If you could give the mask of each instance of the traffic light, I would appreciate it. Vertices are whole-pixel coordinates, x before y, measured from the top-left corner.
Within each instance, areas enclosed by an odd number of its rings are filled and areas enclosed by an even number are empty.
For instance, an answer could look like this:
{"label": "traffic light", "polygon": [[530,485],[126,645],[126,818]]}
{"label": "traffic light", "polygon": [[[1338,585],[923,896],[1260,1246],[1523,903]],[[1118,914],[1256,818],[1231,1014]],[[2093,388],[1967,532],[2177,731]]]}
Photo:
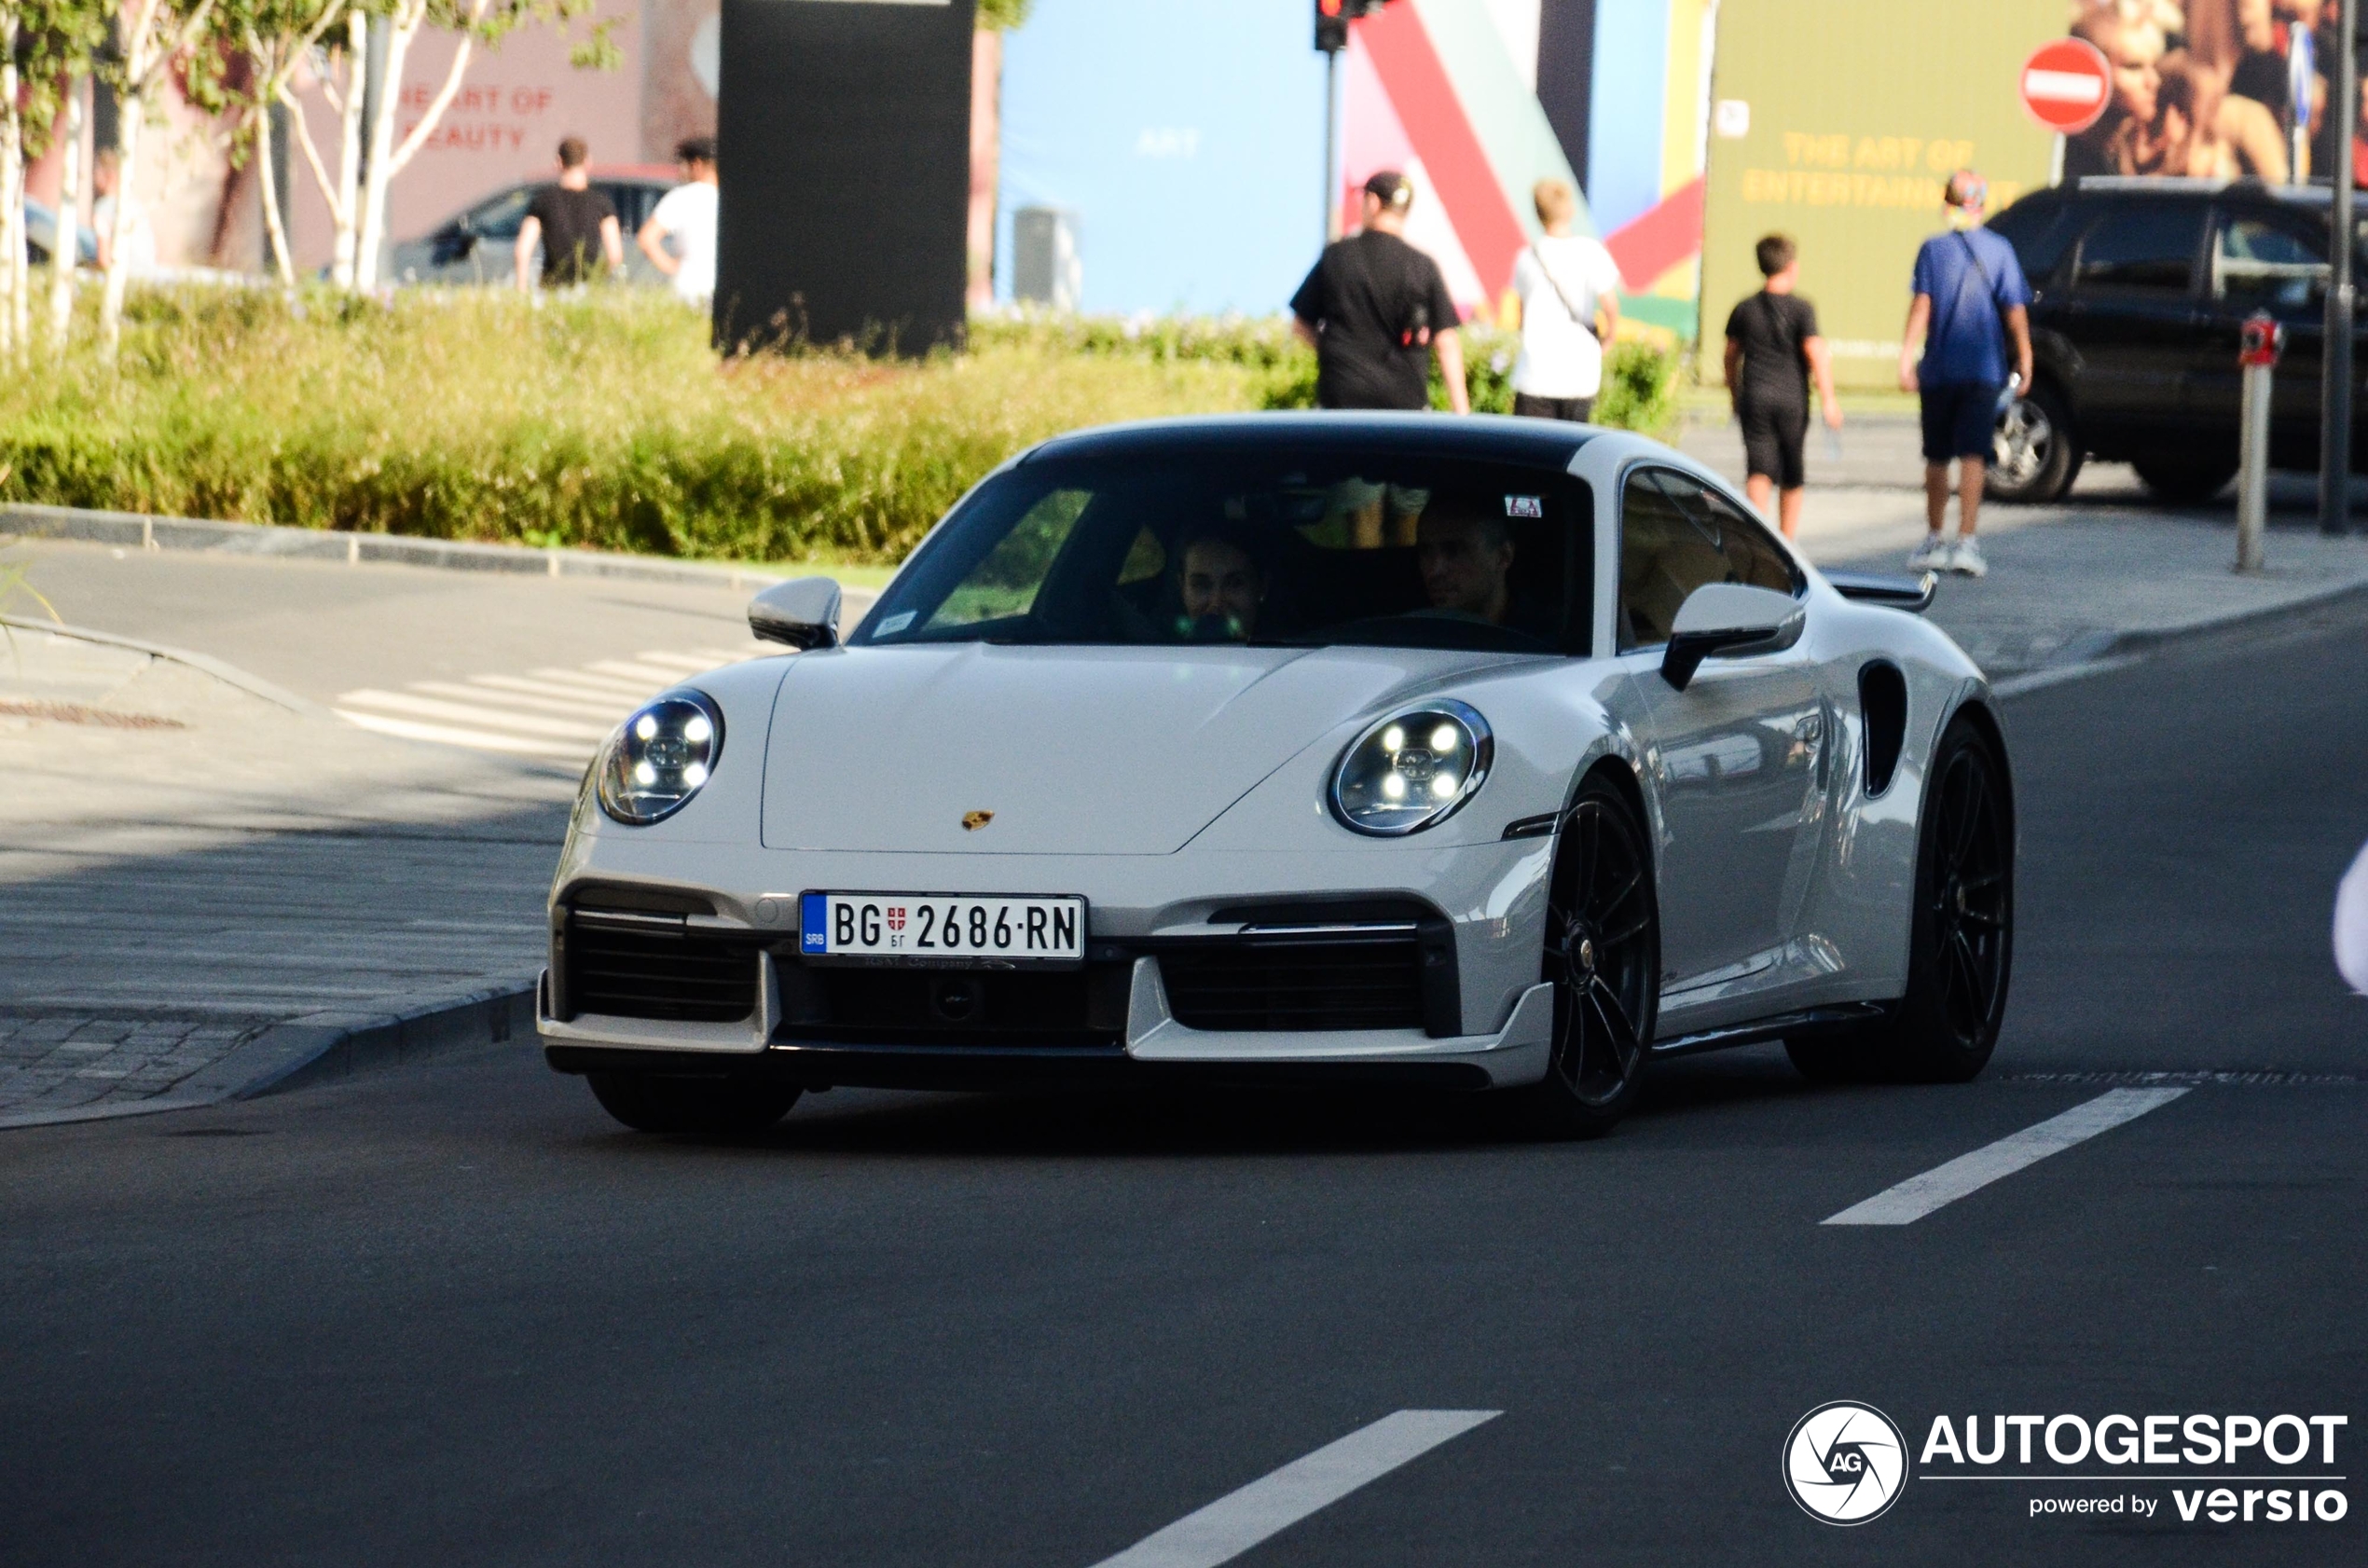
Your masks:
{"label": "traffic light", "polygon": [[1349,40],[1349,25],[1352,21],[1380,9],[1388,0],[1315,0],[1315,48],[1322,52],[1336,53],[1345,48]]}

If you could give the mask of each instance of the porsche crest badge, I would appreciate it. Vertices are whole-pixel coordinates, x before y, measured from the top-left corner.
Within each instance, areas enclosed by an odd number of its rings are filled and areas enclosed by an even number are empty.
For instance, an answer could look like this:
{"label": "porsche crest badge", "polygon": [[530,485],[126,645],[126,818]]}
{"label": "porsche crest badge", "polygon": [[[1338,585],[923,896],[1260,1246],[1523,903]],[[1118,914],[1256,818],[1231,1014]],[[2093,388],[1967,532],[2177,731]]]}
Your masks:
{"label": "porsche crest badge", "polygon": [[965,831],[974,832],[986,826],[993,818],[995,812],[984,810],[972,810],[965,813],[960,820]]}

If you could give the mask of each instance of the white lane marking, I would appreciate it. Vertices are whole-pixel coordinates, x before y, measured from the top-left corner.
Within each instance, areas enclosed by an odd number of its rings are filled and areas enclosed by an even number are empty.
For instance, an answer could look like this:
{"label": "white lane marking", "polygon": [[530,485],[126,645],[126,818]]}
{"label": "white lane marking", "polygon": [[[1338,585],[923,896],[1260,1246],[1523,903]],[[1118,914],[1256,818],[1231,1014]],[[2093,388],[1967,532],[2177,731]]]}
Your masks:
{"label": "white lane marking", "polygon": [[588,753],[588,748],[580,744],[558,744],[486,731],[415,722],[363,712],[338,709],[339,716],[362,728],[399,737],[518,754],[582,761]]}
{"label": "white lane marking", "polygon": [[586,667],[588,670],[628,681],[646,681],[655,683],[651,689],[662,688],[681,679],[679,671],[619,660],[599,660]]}
{"label": "white lane marking", "polygon": [[354,706],[471,726],[497,717],[504,727],[530,735],[598,742],[607,736],[609,728],[576,721],[509,712],[494,713],[486,703],[466,704],[369,688],[344,693],[339,699],[339,712]]}
{"label": "white lane marking", "polygon": [[583,671],[544,667],[528,672],[531,677],[553,686],[592,695],[616,695],[637,703],[668,684],[669,680],[646,681],[639,679],[626,680],[610,676],[595,676]]}
{"label": "white lane marking", "polygon": [[525,695],[485,684],[486,678],[473,678],[466,683],[426,681],[412,683],[411,690],[436,696],[464,699],[483,708],[516,709],[602,721],[612,724],[631,709],[626,703]]}
{"label": "white lane marking", "polygon": [[702,674],[715,667],[720,661],[685,654],[669,653],[661,652],[644,652],[636,655],[635,663],[655,667],[678,670],[691,674]]}
{"label": "white lane marking", "polygon": [[1352,1433],[1190,1514],[1099,1563],[1095,1568],[1214,1568],[1434,1448],[1499,1415],[1494,1410],[1401,1410]]}
{"label": "white lane marking", "polygon": [[2114,1089],[2053,1118],[1970,1152],[1882,1191],[1824,1220],[1826,1225],[1905,1225],[2005,1176],[2189,1093],[2185,1087]]}
{"label": "white lane marking", "polygon": [[2140,662],[2140,654],[2127,654],[2086,661],[2072,665],[2041,669],[1996,682],[1992,688],[1992,695],[2003,700],[2031,692],[2101,675]]}
{"label": "white lane marking", "polygon": [[480,675],[468,678],[468,684],[499,693],[514,693],[544,699],[571,702],[605,713],[622,714],[633,708],[645,695],[628,696],[621,690],[612,692],[604,687],[595,692],[548,681],[500,675]]}

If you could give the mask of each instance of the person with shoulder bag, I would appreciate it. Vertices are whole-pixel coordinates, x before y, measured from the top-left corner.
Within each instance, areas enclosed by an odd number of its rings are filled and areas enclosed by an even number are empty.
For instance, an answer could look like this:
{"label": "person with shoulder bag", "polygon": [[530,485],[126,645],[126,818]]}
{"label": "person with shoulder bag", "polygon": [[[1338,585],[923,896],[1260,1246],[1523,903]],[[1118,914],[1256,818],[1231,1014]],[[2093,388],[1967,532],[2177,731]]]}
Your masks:
{"label": "person with shoulder bag", "polygon": [[1322,408],[1421,410],[1428,408],[1427,361],[1435,355],[1453,413],[1471,411],[1457,327],[1461,322],[1436,261],[1402,238],[1414,194],[1411,182],[1396,172],[1382,172],[1366,181],[1361,231],[1328,245],[1290,302],[1294,331],[1317,352],[1317,402]]}
{"label": "person with shoulder bag", "polygon": [[1726,325],[1725,378],[1745,443],[1748,496],[1764,516],[1774,490],[1780,529],[1787,540],[1797,536],[1805,492],[1804,447],[1812,377],[1827,428],[1838,432],[1844,420],[1832,380],[1830,355],[1811,304],[1796,293],[1799,273],[1797,244],[1788,237],[1773,233],[1757,241],[1755,257],[1765,280],[1763,289],[1736,305]]}
{"label": "person with shoulder bag", "polygon": [[1578,201],[1568,184],[1550,179],[1537,182],[1532,196],[1545,235],[1520,253],[1512,276],[1521,343],[1512,379],[1515,414],[1583,422],[1589,420],[1601,387],[1604,345],[1617,328],[1622,275],[1608,250],[1598,240],[1572,233]]}
{"label": "person with shoulder bag", "polygon": [[[1911,570],[1935,569],[1980,578],[1988,567],[1976,540],[1978,515],[1996,420],[2006,397],[2029,391],[2033,362],[2027,310],[2032,296],[2014,248],[2005,239],[1980,227],[1987,184],[1971,169],[1953,172],[1944,192],[1951,230],[1924,241],[1916,258],[1899,365],[1900,386],[1920,394],[1928,534],[1908,559]],[[1949,491],[1948,463],[1959,462],[1960,527],[1954,543],[1942,534]]]}

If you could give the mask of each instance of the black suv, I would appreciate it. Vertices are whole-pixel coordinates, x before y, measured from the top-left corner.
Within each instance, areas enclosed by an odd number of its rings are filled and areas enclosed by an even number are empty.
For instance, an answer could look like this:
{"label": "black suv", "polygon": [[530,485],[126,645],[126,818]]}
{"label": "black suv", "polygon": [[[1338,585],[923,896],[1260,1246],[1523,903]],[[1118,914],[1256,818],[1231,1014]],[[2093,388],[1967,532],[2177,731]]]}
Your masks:
{"label": "black suv", "polygon": [[[2131,463],[2149,490],[2169,502],[2196,502],[2220,490],[2238,467],[2241,323],[2265,309],[2285,327],[2285,351],[2275,375],[2270,460],[2275,467],[2313,468],[2319,462],[2321,356],[2332,190],[2327,186],[2155,178],[2090,177],[2027,196],[1989,226],[2014,245],[2032,289],[2033,385],[2028,397],[2001,416],[1989,489],[2002,501],[2051,502],[2070,488],[2086,456]],[[2357,433],[2354,454],[2368,459]]]}

